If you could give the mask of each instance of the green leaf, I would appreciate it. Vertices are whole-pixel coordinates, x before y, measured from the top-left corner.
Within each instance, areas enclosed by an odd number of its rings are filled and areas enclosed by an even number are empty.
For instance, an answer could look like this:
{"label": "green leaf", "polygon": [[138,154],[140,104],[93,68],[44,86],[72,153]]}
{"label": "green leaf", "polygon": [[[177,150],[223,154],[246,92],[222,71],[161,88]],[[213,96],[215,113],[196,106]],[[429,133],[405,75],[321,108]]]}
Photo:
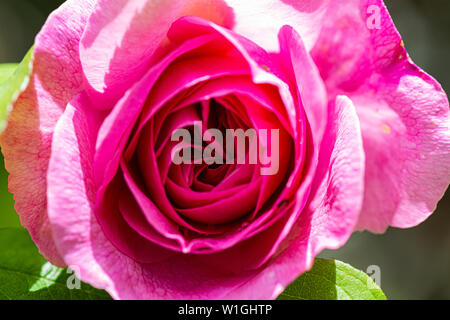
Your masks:
{"label": "green leaf", "polygon": [[38,251],[25,229],[5,228],[0,230],[0,300],[36,300],[40,299],[61,300],[90,300],[111,299],[105,291],[96,289],[84,283],[81,283],[70,270],[61,268],[54,266],[45,260],[38,252]]}
{"label": "green leaf", "polygon": [[349,265],[337,260],[326,260],[317,258],[312,269],[302,275],[290,285],[286,289],[278,298],[280,300],[386,300],[386,297],[382,291],[367,274],[354,268]]}
{"label": "green leaf", "polygon": [[18,66],[13,64],[2,65],[0,68],[0,133],[4,130],[7,124],[7,118],[12,109],[12,105],[19,95],[26,87],[29,81],[29,76],[32,69],[32,61],[33,49],[30,49],[22,61]]}
{"label": "green leaf", "polygon": [[8,63],[6,64],[0,64],[0,84],[1,84],[7,80],[14,72],[18,66],[20,64],[14,63]]}

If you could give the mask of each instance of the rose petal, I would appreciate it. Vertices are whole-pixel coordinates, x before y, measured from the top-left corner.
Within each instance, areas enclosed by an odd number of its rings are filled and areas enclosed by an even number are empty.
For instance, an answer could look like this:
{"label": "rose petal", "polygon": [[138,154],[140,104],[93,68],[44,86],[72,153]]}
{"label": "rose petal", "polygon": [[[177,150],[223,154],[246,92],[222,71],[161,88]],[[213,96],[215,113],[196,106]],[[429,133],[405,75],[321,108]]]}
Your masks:
{"label": "rose petal", "polygon": [[[450,178],[450,120],[448,100],[440,85],[431,77],[414,65],[403,46],[401,38],[395,27],[383,2],[378,0],[356,1],[334,2],[330,9],[329,19],[313,51],[313,56],[326,82],[329,93],[333,95],[343,93],[349,96],[355,104],[358,115],[360,117],[366,155],[365,201],[358,226],[360,230],[366,229],[376,232],[384,232],[388,226],[405,228],[414,226],[425,220],[433,211],[448,186]],[[379,28],[371,23],[371,16],[379,11]]]}
{"label": "rose petal", "polygon": [[269,51],[275,52],[279,51],[278,33],[281,27],[285,25],[289,25],[296,29],[301,35],[305,42],[306,47],[309,49],[313,47],[321,29],[322,23],[322,19],[329,19],[325,14],[327,7],[332,0],[272,0],[225,0],[227,4],[233,9],[235,22],[233,29],[236,33],[240,34],[250,39]]}
{"label": "rose petal", "polygon": [[98,0],[93,13],[89,19],[85,32],[81,40],[80,55],[82,59],[83,69],[87,79],[93,90],[92,94],[99,100],[105,102],[99,105],[103,108],[112,106],[107,102],[113,102],[119,97],[148,70],[149,66],[159,58],[155,54],[158,47],[166,41],[166,34],[172,22],[182,16],[189,15],[197,15],[220,24],[230,26],[232,22],[232,12],[222,1],[199,0],[189,1],[180,0],[160,1],[148,0],[144,1],[136,0]]}
{"label": "rose petal", "polygon": [[9,183],[9,190],[14,194],[15,208],[21,219],[22,225],[28,229],[32,238],[45,258],[57,265],[63,266],[64,264],[53,242],[52,233],[47,217],[47,204],[46,193],[47,185],[46,176],[50,152],[53,130],[68,101],[79,91],[82,81],[82,76],[80,62],[78,54],[78,43],[92,9],[94,0],[69,0],[51,14],[43,28],[36,38],[34,48],[33,69],[27,88],[19,97],[9,118],[9,124],[1,136],[0,143],[5,159],[6,167],[10,174]]}

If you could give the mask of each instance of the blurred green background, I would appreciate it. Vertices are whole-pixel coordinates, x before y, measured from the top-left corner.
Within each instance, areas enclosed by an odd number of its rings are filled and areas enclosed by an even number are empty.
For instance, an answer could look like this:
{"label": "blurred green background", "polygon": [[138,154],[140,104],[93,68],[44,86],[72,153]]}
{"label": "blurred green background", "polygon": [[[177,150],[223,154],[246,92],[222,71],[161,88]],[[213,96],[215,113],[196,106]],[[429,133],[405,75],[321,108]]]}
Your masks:
{"label": "blurred green background", "polygon": [[[381,272],[381,286],[390,299],[450,299],[450,192],[447,192],[433,216],[420,226],[407,230],[391,229],[383,235],[374,235],[366,232],[354,234],[346,246],[336,251],[327,251],[321,254],[322,257],[337,258],[365,271],[371,265],[379,265]],[[405,45],[414,61],[441,82],[446,92],[450,92],[450,17],[450,0],[386,0],[387,4],[395,22],[404,39]],[[34,37],[41,27],[49,13],[64,1],[56,0],[0,0],[0,63],[19,62],[33,43]],[[3,158],[0,157],[0,227],[18,226],[19,220],[14,212],[12,196],[7,192],[7,174],[4,169]]]}

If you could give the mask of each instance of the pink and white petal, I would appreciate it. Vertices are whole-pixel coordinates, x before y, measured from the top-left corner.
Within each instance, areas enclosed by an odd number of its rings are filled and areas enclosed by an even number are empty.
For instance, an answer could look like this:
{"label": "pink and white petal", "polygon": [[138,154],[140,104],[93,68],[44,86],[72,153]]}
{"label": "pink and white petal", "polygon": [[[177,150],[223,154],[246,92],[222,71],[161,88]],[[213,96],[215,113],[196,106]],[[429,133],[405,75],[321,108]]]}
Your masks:
{"label": "pink and white petal", "polygon": [[450,183],[450,116],[448,99],[438,82],[417,67],[409,57],[385,6],[381,0],[334,2],[327,22],[312,53],[324,79],[330,94],[344,94],[349,96],[354,103],[361,122],[366,158],[365,198],[362,212],[357,229],[367,229],[376,232],[384,232],[388,226],[404,228],[415,226],[425,220],[433,211]]}
{"label": "pink and white petal", "polygon": [[81,41],[80,53],[85,74],[88,82],[92,88],[91,93],[100,100],[103,108],[110,107],[115,100],[145,73],[151,65],[164,55],[167,50],[163,49],[170,45],[166,35],[172,23],[182,16],[193,15],[199,16],[225,26],[232,25],[232,11],[220,0],[196,0],[192,1],[178,0],[159,1],[149,0],[98,0],[93,13],[89,20],[86,30]]}
{"label": "pink and white petal", "polygon": [[53,242],[51,229],[47,218],[46,177],[51,145],[53,130],[67,103],[75,93],[79,91],[82,81],[81,67],[78,55],[78,43],[93,5],[93,0],[71,0],[66,2],[54,12],[50,16],[35,40],[33,64],[33,70],[27,87],[14,104],[7,128],[0,137],[0,143],[5,159],[6,167],[10,174],[9,183],[9,190],[14,194],[15,208],[20,216],[22,225],[28,229],[33,240],[37,245],[41,253],[54,264],[63,266],[64,264]]}
{"label": "pink and white petal", "polygon": [[262,266],[249,282],[230,292],[225,298],[230,299],[261,299],[276,298],[288,284],[301,274],[311,268],[316,255],[326,248],[331,249],[336,249],[344,245],[352,233],[357,222],[362,204],[364,190],[364,163],[365,159],[359,122],[355,109],[351,101],[346,97],[341,96],[336,99],[335,110],[330,113],[326,136],[320,150],[319,168],[314,181],[311,196],[306,208],[301,212],[295,212],[265,231],[269,233],[279,232],[279,236],[272,249],[273,253],[277,252],[277,256],[269,262],[267,266]]}
{"label": "pink and white petal", "polygon": [[[48,216],[51,224],[56,245],[64,260],[73,270],[79,272],[78,276],[82,279],[93,277],[92,284],[99,288],[106,288],[108,284],[108,279],[104,274],[103,268],[96,263],[92,250],[92,237],[105,237],[92,211],[93,200],[95,199],[95,189],[93,179],[92,164],[95,141],[95,134],[87,125],[87,117],[81,104],[87,103],[86,97],[82,94],[69,104],[55,129],[55,138],[52,144],[53,152],[49,165],[48,176]],[[104,250],[105,254],[112,245],[105,238]]]}
{"label": "pink and white petal", "polygon": [[300,33],[308,50],[313,47],[320,32],[323,21],[323,19],[329,19],[326,15],[329,4],[333,0],[308,0],[304,1],[292,0],[224,0],[233,9],[235,22],[233,29],[235,32],[253,41],[265,49],[271,52],[279,52],[278,32],[283,25],[290,25]]}

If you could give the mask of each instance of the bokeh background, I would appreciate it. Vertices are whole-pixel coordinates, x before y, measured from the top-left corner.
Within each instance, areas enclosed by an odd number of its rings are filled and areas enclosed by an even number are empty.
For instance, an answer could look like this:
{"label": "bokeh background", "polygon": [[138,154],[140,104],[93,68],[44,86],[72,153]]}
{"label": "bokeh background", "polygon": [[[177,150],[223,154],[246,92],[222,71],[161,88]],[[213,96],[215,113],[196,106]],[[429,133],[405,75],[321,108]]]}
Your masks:
{"label": "bokeh background", "polygon": [[[339,259],[365,271],[371,265],[379,266],[381,273],[381,286],[390,299],[450,299],[450,191],[439,204],[435,214],[423,224],[415,228],[406,230],[390,229],[383,235],[374,235],[366,232],[354,234],[346,246],[336,251],[327,251],[321,254],[322,257]],[[441,82],[446,92],[450,92],[450,0],[385,0],[387,5],[400,32],[403,36],[406,47],[414,61]],[[35,36],[45,21],[48,14],[64,1],[58,0],[0,0],[0,63],[19,62],[32,44]],[[0,155],[0,228],[19,226],[19,220],[14,211],[12,197],[7,190],[7,174],[4,168],[3,159]]]}

